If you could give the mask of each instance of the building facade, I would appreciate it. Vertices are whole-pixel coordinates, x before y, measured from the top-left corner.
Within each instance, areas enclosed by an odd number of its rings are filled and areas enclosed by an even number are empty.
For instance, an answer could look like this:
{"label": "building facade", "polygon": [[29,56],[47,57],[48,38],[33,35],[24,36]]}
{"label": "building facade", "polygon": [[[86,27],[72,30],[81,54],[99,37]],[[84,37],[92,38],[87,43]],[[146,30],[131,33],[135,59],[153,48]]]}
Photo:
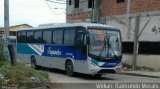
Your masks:
{"label": "building facade", "polygon": [[138,42],[138,47],[137,66],[143,67],[147,67],[152,68],[156,70],[160,70],[160,64],[159,66],[160,60],[160,0],[67,0],[67,7],[66,11],[67,11],[66,19],[68,23],[81,22],[92,22],[96,20],[97,22],[114,26],[120,29],[121,33],[122,33],[123,47],[123,58],[122,60],[124,64],[128,64],[130,65],[132,64],[133,54],[134,36],[136,24],[136,17],[138,16],[140,17],[139,24],[140,22],[138,29],[139,27]]}
{"label": "building facade", "polygon": [[[10,41],[15,43],[16,39],[16,31],[19,29],[27,28],[31,28],[33,27],[27,24],[21,24],[19,25],[10,26],[9,31],[9,35]],[[0,28],[0,34],[2,34],[3,36],[4,32],[4,28]]]}

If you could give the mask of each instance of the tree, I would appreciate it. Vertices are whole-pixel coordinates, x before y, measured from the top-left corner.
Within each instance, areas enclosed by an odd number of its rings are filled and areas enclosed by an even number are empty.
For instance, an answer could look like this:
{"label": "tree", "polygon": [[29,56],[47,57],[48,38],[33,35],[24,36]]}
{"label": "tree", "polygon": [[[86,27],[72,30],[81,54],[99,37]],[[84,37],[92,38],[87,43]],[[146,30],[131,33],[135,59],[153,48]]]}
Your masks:
{"label": "tree", "polygon": [[4,59],[3,52],[4,43],[2,38],[4,37],[1,35],[0,36],[0,61],[2,61]]}

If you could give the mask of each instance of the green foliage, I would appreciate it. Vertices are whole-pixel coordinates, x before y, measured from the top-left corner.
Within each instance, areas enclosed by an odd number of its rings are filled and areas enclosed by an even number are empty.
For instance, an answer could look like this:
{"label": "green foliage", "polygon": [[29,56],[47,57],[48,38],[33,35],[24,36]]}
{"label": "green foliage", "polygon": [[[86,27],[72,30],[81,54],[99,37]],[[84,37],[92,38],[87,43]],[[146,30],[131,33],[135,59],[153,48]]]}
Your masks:
{"label": "green foliage", "polygon": [[48,74],[42,71],[35,70],[23,63],[17,62],[15,66],[11,66],[11,62],[6,60],[4,60],[4,46],[5,46],[2,39],[2,36],[0,36],[0,85],[1,83],[14,84],[20,84],[20,86],[22,86],[33,87],[41,84],[45,84],[49,81]]}
{"label": "green foliage", "polygon": [[8,80],[8,83],[12,83],[21,84],[19,83],[24,84],[29,84],[38,83],[38,82],[35,82],[31,79],[34,78],[35,78],[40,82],[39,83],[47,83],[45,82],[49,81],[48,76],[48,74],[44,72],[35,70],[26,65],[27,64],[21,63],[17,63],[17,65],[15,66],[11,66],[10,62],[8,61],[0,61],[0,75],[4,77],[2,78],[0,78],[0,81],[3,82],[6,80]]}
{"label": "green foliage", "polygon": [[4,43],[3,45],[2,35],[0,35],[0,61],[4,59],[3,52],[3,47]]}

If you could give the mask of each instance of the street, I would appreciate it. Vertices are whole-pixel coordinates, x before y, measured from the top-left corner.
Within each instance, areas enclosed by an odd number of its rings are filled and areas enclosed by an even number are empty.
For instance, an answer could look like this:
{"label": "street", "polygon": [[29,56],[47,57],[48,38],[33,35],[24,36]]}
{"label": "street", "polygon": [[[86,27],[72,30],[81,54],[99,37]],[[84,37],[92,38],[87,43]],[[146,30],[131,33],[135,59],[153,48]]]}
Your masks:
{"label": "street", "polygon": [[[59,89],[97,89],[97,88],[96,84],[103,83],[101,84],[105,83],[106,84],[111,83],[115,84],[116,83],[132,83],[130,84],[139,83],[160,83],[160,79],[158,78],[141,77],[137,76],[133,76],[118,74],[110,74],[104,75],[100,78],[95,78],[91,76],[82,74],[76,74],[75,77],[70,77],[64,74],[66,73],[63,71],[55,70],[57,71],[48,71],[49,76],[51,80],[53,80],[56,84],[54,85],[54,89],[56,85],[56,88]],[[148,87],[144,87],[144,89],[145,89]],[[107,87],[110,88],[114,88],[112,87]],[[156,87],[159,88],[159,87],[160,86]]]}

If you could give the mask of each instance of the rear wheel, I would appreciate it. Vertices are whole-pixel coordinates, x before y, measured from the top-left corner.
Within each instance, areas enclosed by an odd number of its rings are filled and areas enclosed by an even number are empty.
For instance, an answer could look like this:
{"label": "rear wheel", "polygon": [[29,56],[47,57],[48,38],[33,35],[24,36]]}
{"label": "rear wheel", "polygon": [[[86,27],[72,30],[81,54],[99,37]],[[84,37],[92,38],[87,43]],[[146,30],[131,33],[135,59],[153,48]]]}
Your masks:
{"label": "rear wheel", "polygon": [[72,61],[68,61],[65,66],[65,70],[67,75],[70,76],[74,76],[74,70]]}
{"label": "rear wheel", "polygon": [[35,69],[37,69],[36,59],[33,55],[31,58],[31,67]]}

